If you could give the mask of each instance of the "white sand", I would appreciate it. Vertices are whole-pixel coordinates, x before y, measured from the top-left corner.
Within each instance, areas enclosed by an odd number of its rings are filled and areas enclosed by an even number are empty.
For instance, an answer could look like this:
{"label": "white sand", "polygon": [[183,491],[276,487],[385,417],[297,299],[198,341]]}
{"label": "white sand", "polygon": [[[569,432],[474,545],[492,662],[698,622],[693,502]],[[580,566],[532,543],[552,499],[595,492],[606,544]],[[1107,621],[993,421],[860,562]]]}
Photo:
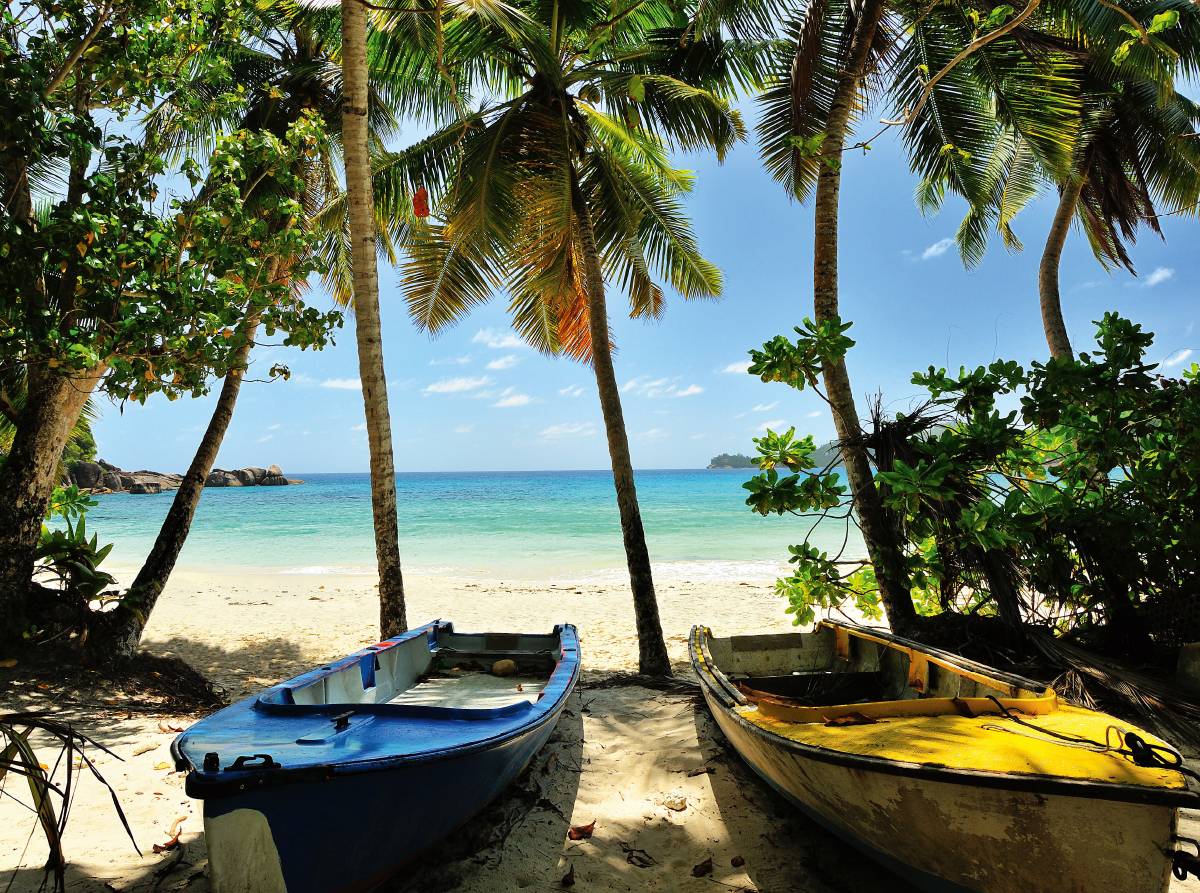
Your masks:
{"label": "white sand", "polygon": [[[815,826],[763,785],[725,746],[705,708],[694,698],[662,694],[635,687],[587,689],[608,672],[636,669],[636,644],[630,596],[626,587],[414,578],[407,580],[410,625],[436,618],[453,620],[461,630],[542,630],[567,620],[580,628],[586,674],[549,745],[536,757],[532,771],[499,802],[385,889],[407,893],[517,893],[524,890],[562,891],[561,878],[573,864],[578,892],[650,890],[673,893],[731,890],[810,893],[910,893],[912,889]],[[182,657],[238,699],[377,639],[374,578],[359,576],[283,575],[206,575],[179,572],[158,604],[144,639],[150,651]],[[172,771],[169,743],[193,719],[122,714],[82,716],[80,728],[114,749],[125,761],[101,756],[98,766],[117,790],[144,856],[136,856],[115,817],[107,793],[90,778],[81,785],[65,838],[69,891],[209,890],[199,808],[183,794],[183,776]],[[698,621],[723,634],[793,629],[769,583],[664,583],[657,594],[672,660],[685,672],[687,632]],[[28,812],[7,796],[0,799],[0,885],[22,893],[38,890],[47,853]],[[173,823],[183,817],[182,849],[154,855],[151,845],[166,843]],[[596,821],[591,840],[570,842],[566,829]],[[687,806],[678,812],[661,804],[667,794],[683,794]],[[713,875],[695,879],[691,869],[711,857]],[[1172,893],[1200,893],[1200,883],[1172,884]],[[706,764],[716,773],[689,777],[687,771]],[[730,865],[735,854],[746,861],[740,869]]]}

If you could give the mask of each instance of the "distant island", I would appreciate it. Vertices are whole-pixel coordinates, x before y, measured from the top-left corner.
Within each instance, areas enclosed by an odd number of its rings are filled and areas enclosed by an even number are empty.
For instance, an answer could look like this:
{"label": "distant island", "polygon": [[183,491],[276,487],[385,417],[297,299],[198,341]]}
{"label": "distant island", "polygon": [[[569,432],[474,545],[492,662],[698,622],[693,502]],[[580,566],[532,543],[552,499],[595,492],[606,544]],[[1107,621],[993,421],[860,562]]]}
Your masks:
{"label": "distant island", "polygon": [[707,468],[714,469],[757,468],[754,462],[751,458],[741,454],[732,454],[723,453],[713,458]]}
{"label": "distant island", "polygon": [[[731,454],[723,453],[713,458],[707,468],[712,469],[736,469],[745,468],[758,469],[754,459],[741,454]],[[831,441],[819,448],[809,456],[815,464],[816,471],[826,467],[835,458],[837,451],[837,441]]]}

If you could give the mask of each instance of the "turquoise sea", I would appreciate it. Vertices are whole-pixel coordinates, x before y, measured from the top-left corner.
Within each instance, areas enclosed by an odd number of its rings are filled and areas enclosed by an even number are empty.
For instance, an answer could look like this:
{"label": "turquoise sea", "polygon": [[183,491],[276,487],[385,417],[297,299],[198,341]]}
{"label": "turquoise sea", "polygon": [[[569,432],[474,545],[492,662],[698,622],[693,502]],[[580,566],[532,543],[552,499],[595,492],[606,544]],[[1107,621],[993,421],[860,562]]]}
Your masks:
{"label": "turquoise sea", "polygon": [[[408,572],[416,574],[520,580],[573,580],[616,581],[627,577],[611,472],[600,471],[406,473],[397,475],[401,557]],[[375,564],[368,474],[296,474],[306,484],[283,487],[206,488],[177,568],[212,572],[373,573]],[[774,579],[787,561],[787,545],[801,542],[812,522],[791,516],[763,518],[749,511],[741,485],[752,475],[748,470],[655,470],[636,472],[639,501],[656,576],[662,579]],[[107,562],[114,570],[136,569],[149,551],[173,496],[101,495],[87,517],[88,532],[116,545]],[[827,522],[811,537],[815,545],[837,552],[846,534],[844,522]],[[865,553],[857,531],[852,531],[845,557],[859,558]]]}

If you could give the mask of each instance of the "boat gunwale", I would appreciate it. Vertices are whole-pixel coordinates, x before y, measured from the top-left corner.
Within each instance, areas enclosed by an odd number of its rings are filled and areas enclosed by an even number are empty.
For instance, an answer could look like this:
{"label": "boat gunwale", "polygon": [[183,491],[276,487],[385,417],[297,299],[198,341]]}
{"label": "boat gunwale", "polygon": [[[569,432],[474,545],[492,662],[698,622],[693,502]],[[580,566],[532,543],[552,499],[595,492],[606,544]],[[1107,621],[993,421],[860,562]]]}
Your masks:
{"label": "boat gunwale", "polygon": [[[707,627],[696,625],[689,636],[689,657],[711,711],[718,709],[737,724],[775,748],[789,751],[805,758],[864,771],[964,785],[1012,790],[1018,792],[1192,808],[1200,807],[1200,795],[1187,787],[1168,789],[1131,783],[1108,782],[1091,779],[1075,779],[1054,775],[957,768],[935,763],[920,763],[856,754],[792,740],[748,721],[734,707],[741,703],[729,693],[736,692],[711,656],[705,636],[712,633]],[[837,624],[853,629],[853,625]]]}
{"label": "boat gunwale", "polygon": [[[222,799],[265,788],[330,780],[338,777],[393,769],[408,765],[462,758],[502,746],[515,739],[537,733],[546,725],[557,721],[577,683],[581,670],[578,631],[572,624],[557,624],[554,630],[561,636],[570,632],[571,643],[560,643],[559,655],[550,681],[565,666],[570,669],[560,691],[548,699],[540,699],[520,714],[528,717],[525,721],[495,734],[448,746],[401,754],[357,760],[333,760],[294,767],[250,768],[232,772],[222,770],[214,776],[200,771],[183,752],[180,742],[188,733],[177,736],[171,743],[170,752],[177,765],[186,764],[189,770],[185,783],[185,793],[193,799],[210,800]],[[475,720],[447,716],[444,722],[477,722],[481,725],[511,720],[513,715]],[[433,622],[393,638],[396,643],[412,638],[439,625],[441,621]],[[307,715],[338,714],[340,708],[363,706],[351,704],[315,705],[323,712]],[[397,720],[405,717],[393,715]]]}

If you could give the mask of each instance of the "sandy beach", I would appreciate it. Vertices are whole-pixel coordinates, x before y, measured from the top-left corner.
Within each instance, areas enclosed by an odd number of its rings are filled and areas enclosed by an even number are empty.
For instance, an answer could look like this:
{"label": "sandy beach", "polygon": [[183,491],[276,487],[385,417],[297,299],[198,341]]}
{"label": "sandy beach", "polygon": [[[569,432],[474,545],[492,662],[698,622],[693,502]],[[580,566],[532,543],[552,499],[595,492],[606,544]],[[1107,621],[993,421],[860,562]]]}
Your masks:
{"label": "sandy beach", "polygon": [[[577,890],[695,892],[715,889],[785,893],[840,893],[911,892],[912,888],[816,826],[762,783],[724,742],[701,700],[689,692],[660,692],[615,681],[636,668],[636,643],[629,593],[622,587],[410,577],[406,582],[411,625],[441,616],[465,630],[548,629],[554,622],[571,621],[580,628],[587,671],[552,739],[530,768],[496,803],[383,889],[408,893],[488,893],[562,889],[561,878],[574,867]],[[373,577],[318,575],[208,575],[177,573],[155,611],[143,642],[150,652],[184,658],[236,700],[375,639],[377,618]],[[137,713],[132,700],[119,693],[100,710],[60,712],[121,757],[99,756],[97,766],[116,790],[142,854],[135,853],[116,818],[106,790],[89,778],[81,784],[64,841],[69,891],[209,890],[199,806],[184,795],[182,774],[173,771],[169,742],[197,717]],[[686,633],[698,621],[724,633],[783,631],[792,627],[769,583],[691,583],[684,581],[659,586],[661,615],[671,655],[680,673],[686,673]],[[0,797],[0,883],[19,893],[39,890],[47,852],[24,806]],[[39,702],[37,692],[16,684],[0,701],[1,708],[60,708]],[[595,821],[591,840],[569,841],[568,827]],[[671,794],[682,795],[687,805],[679,811],[664,805]],[[157,854],[152,848],[169,843],[176,829],[180,845]],[[1200,891],[1200,883],[1173,884],[1172,892]],[[709,858],[712,875],[692,875]]]}

